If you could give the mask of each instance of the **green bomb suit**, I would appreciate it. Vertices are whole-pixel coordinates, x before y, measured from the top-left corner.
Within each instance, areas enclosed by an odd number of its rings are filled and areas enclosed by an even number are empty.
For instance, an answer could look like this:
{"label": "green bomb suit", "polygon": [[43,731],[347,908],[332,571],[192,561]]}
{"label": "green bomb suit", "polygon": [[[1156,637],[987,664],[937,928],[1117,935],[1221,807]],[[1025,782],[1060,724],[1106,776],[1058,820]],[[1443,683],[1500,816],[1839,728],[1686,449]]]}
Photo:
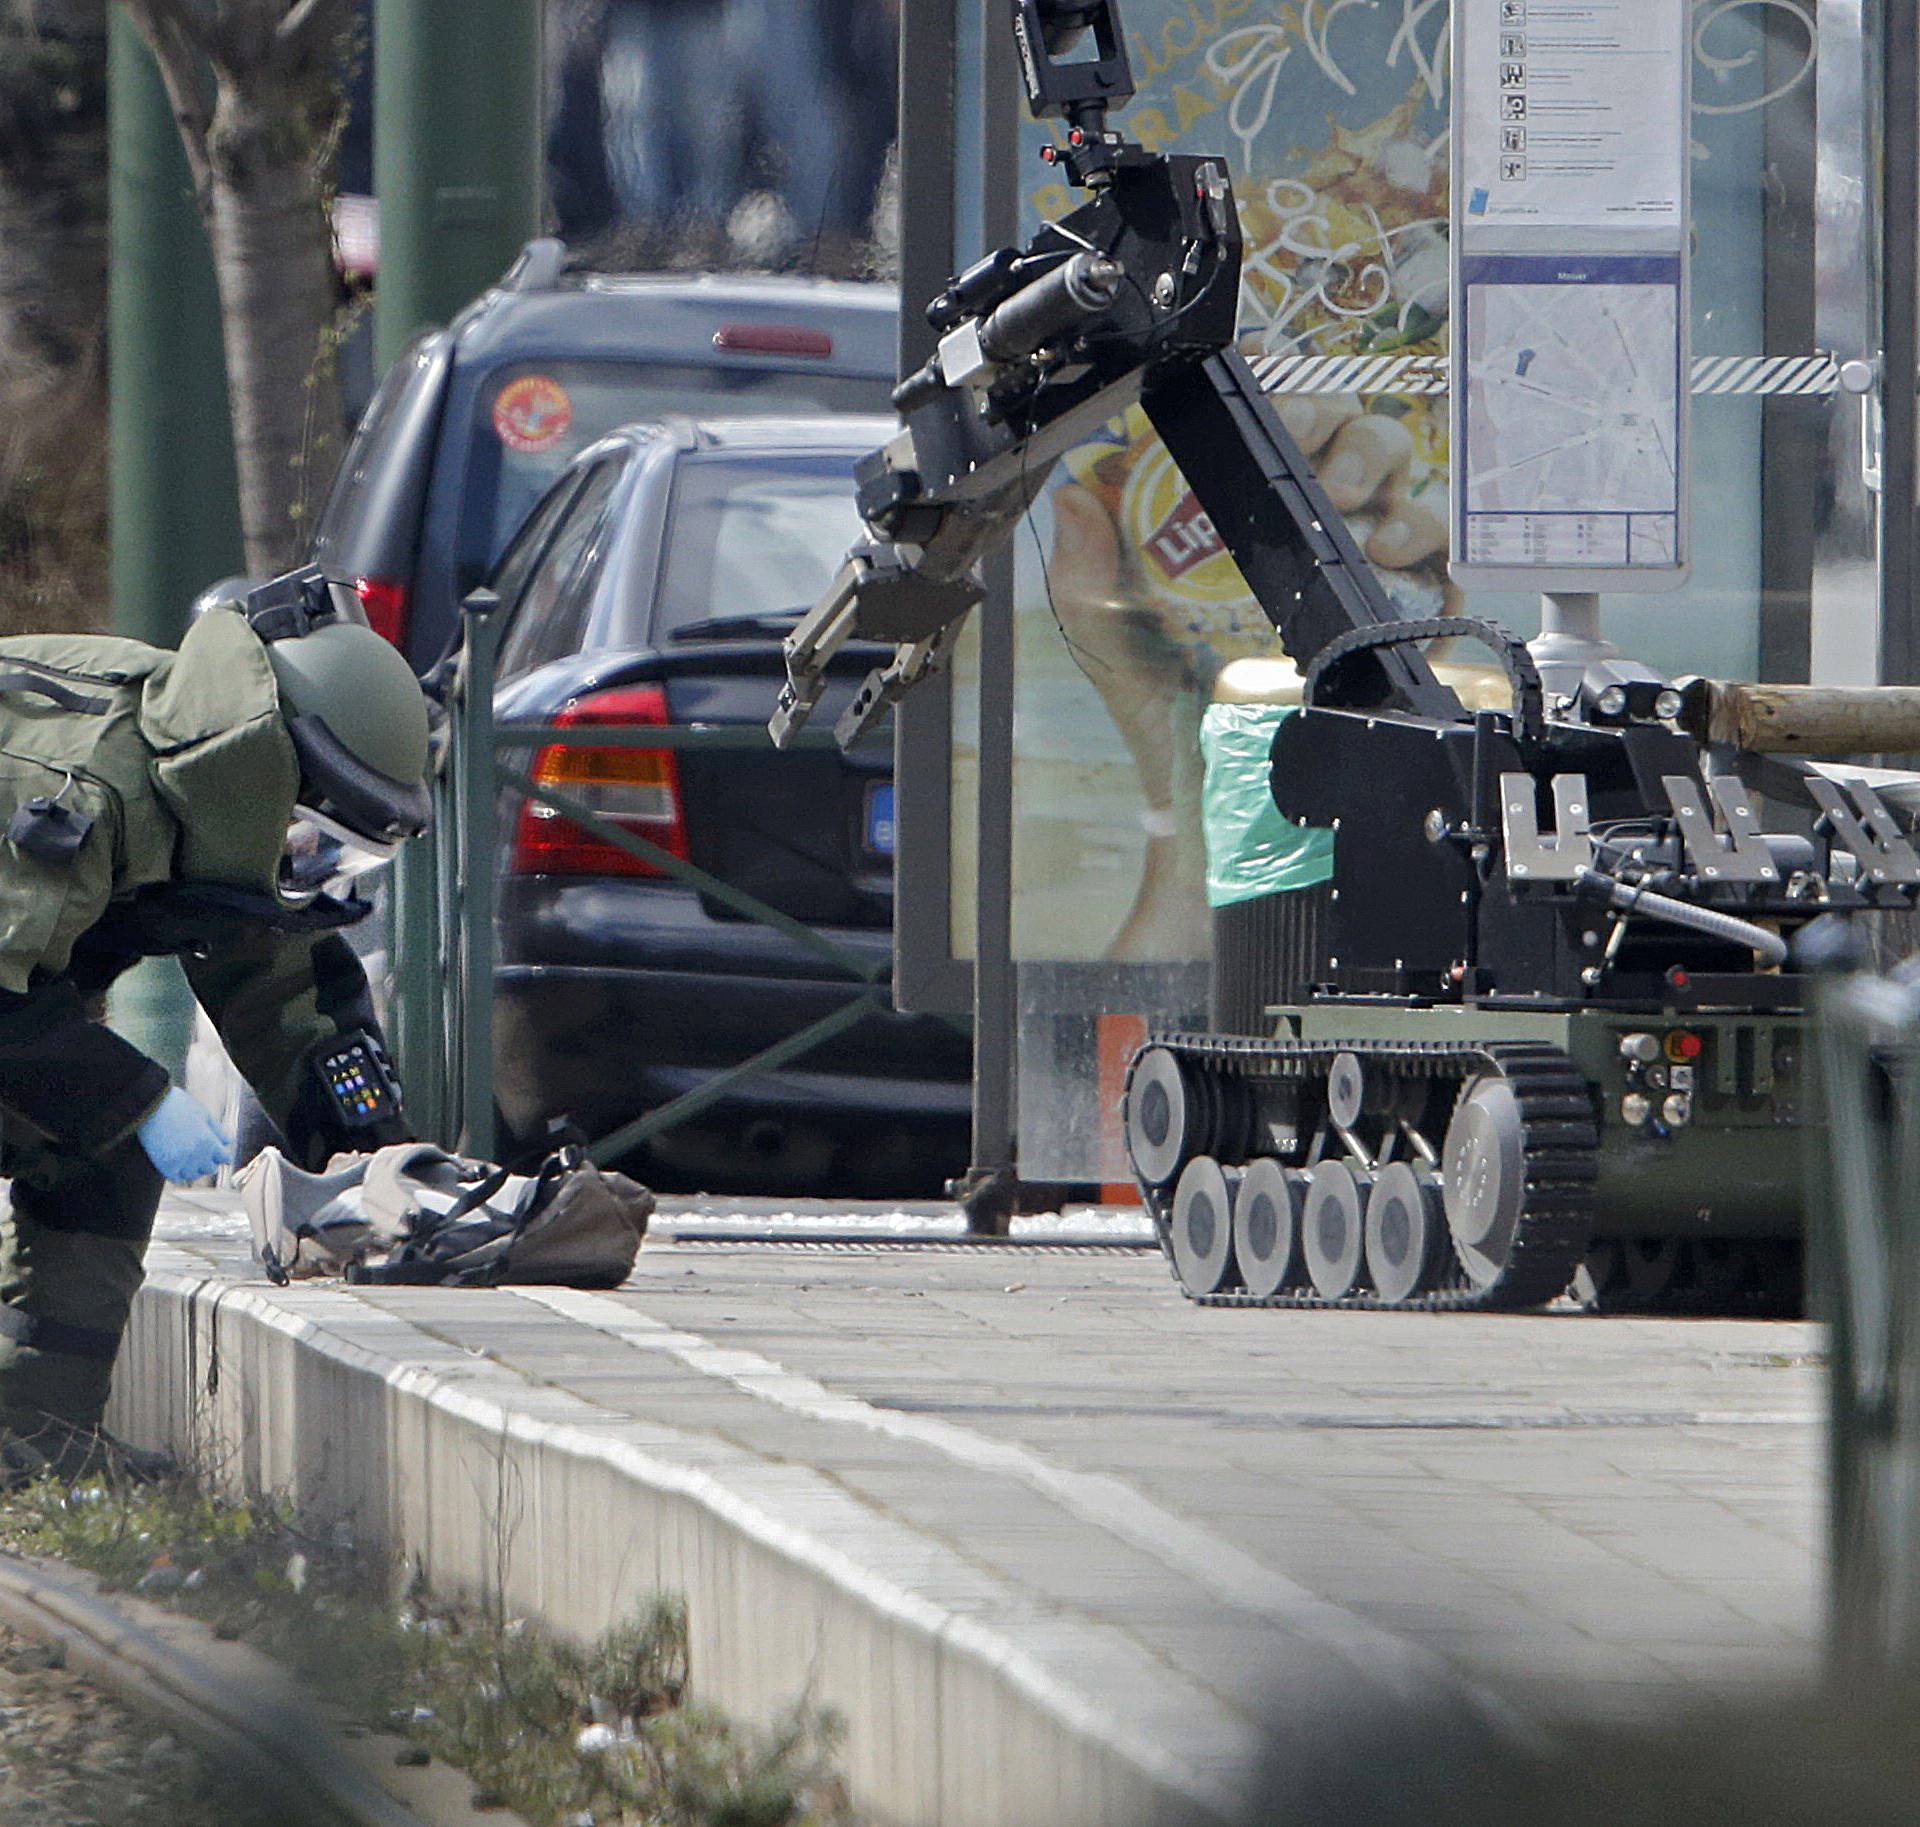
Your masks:
{"label": "green bomb suit", "polygon": [[[0,1170],[12,1183],[0,1249],[0,1415],[11,1463],[41,1455],[57,1466],[90,1449],[108,1396],[112,1367],[137,1288],[163,1182],[134,1133],[171,1089],[166,1071],[96,1020],[101,996],[142,956],[179,955],[194,993],[300,1162],[315,1166],[348,1141],[308,1062],[313,1049],[353,1031],[377,1031],[365,977],[330,904],[302,907],[284,900],[275,884],[301,777],[266,647],[242,614],[221,607],[199,619],[176,654],[108,636],[0,639],[0,895]],[[47,858],[16,842],[13,822],[34,802],[55,804],[68,831],[85,830],[71,856]],[[405,1138],[397,1121],[389,1134],[356,1133],[354,1147]]]}

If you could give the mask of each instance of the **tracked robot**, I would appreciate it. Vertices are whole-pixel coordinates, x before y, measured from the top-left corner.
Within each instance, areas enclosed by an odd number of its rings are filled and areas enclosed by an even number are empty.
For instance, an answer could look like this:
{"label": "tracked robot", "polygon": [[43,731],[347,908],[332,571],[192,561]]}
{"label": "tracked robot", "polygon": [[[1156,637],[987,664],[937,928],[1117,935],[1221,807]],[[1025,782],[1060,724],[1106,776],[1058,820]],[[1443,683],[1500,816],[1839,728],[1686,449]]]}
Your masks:
{"label": "tracked robot", "polygon": [[[1046,154],[1088,200],[1072,214],[962,272],[928,308],[938,351],[895,392],[903,430],[859,467],[859,506],[869,533],[785,644],[788,678],[770,729],[783,745],[820,700],[830,657],[850,638],[893,645],[837,726],[847,744],[944,660],[980,589],[977,562],[1010,537],[1062,454],[1137,403],[1159,434],[1305,678],[1303,708],[1283,720],[1272,752],[1272,793],[1287,818],[1335,832],[1333,880],[1262,903],[1255,1031],[1155,1035],[1132,1062],[1124,1110],[1129,1154],[1179,1286],[1202,1303],[1518,1310],[1575,1292],[1597,1307],[1790,1304],[1797,1299],[1807,1048],[1795,935],[1823,916],[1912,911],[1920,890],[1920,857],[1890,802],[1866,780],[1792,755],[1838,721],[1848,750],[1920,748],[1911,694],[1815,694],[1667,680],[1604,649],[1570,667],[1489,622],[1401,617],[1234,346],[1242,234],[1224,159],[1150,153],[1108,125],[1133,91],[1115,0],[1012,0],[1013,26],[1031,111],[1062,124]],[[1510,708],[1472,711],[1436,673],[1426,649],[1442,637],[1481,643],[1508,677]]]}

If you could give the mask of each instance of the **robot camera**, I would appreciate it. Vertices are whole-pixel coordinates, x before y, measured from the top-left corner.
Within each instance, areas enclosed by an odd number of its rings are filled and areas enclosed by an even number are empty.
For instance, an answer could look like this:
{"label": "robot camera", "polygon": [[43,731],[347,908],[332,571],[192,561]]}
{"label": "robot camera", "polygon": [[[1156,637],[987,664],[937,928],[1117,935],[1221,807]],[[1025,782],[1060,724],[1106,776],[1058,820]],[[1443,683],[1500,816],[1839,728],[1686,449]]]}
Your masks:
{"label": "robot camera", "polygon": [[1036,11],[1041,21],[1044,45],[1049,56],[1059,57],[1071,52],[1100,17],[1112,9],[1102,0],[1036,0]]}
{"label": "robot camera", "polygon": [[1117,0],[1014,0],[1014,30],[1030,106],[1035,118],[1062,117],[1078,121],[1083,113],[1125,105],[1134,92]]}

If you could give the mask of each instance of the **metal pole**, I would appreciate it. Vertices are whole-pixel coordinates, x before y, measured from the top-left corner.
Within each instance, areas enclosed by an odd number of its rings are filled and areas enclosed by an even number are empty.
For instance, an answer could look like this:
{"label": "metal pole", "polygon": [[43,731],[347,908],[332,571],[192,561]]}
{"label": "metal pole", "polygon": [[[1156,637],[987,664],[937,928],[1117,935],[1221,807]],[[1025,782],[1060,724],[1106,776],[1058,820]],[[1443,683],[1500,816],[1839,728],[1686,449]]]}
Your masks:
{"label": "metal pole", "polygon": [[109,353],[111,576],[114,626],[118,632],[165,646],[178,642],[191,601],[202,588],[243,566],[219,301],[208,243],[169,102],[150,54],[122,8],[109,8]]}
{"label": "metal pole", "polygon": [[1920,340],[1920,45],[1910,29],[1887,30],[1882,41],[1884,82],[1884,141],[1881,160],[1883,251],[1882,350],[1883,470],[1880,590],[1880,683],[1920,683],[1920,620],[1913,597],[1920,584]]}
{"label": "metal pole", "polygon": [[[244,567],[219,305],[210,252],[172,111],[153,59],[121,7],[108,8],[109,160],[109,492],[112,619],[116,632],[159,645],[177,644],[196,593]],[[139,965],[114,987],[113,1021],[129,1039],[178,1075],[184,1067],[193,1018],[193,1001],[176,962],[160,959]]]}
{"label": "metal pole", "polygon": [[[1012,952],[1014,740],[1015,712],[1014,564],[1010,552],[997,555],[983,567],[988,594],[977,611],[980,646],[972,1139],[970,1168],[960,1190],[971,1231],[1005,1235],[1019,1200],[1016,1148],[1017,1054],[1017,971]],[[978,83],[981,178],[977,252],[1010,241],[1018,233],[1016,168],[1019,86],[1007,16],[1000,6],[985,8]]]}
{"label": "metal pole", "polygon": [[1880,0],[1823,0],[1819,15],[1820,45],[1814,77],[1818,207],[1814,213],[1816,300],[1814,330],[1817,345],[1834,353],[1850,396],[1836,401],[1816,464],[1795,473],[1794,485],[1805,494],[1805,474],[1819,473],[1822,485],[1811,492],[1816,542],[1809,631],[1809,679],[1823,685],[1871,685],[1879,682],[1883,615],[1877,584],[1881,511],[1880,420],[1882,225],[1880,221],[1883,86],[1880,47],[1883,30]]}
{"label": "metal pole", "polygon": [[[495,1147],[493,994],[496,952],[494,921],[494,869],[497,846],[497,792],[492,710],[499,632],[494,609],[473,607],[464,612],[465,660],[458,715],[459,818],[456,833],[460,869],[454,886],[458,916],[458,975],[461,1010],[459,1146],[468,1156],[490,1160]],[[494,602],[489,591],[472,600]]]}
{"label": "metal pole", "polygon": [[442,322],[499,278],[521,246],[540,231],[543,206],[543,94],[539,0],[380,0],[375,9],[375,184],[380,213],[380,261],[376,307],[376,349],[382,367],[397,357],[418,328]]}
{"label": "metal pole", "polygon": [[977,610],[980,673],[977,799],[976,930],[971,1158],[961,1194],[971,1231],[1004,1236],[1019,1198],[1014,1126],[1017,1083],[1017,975],[1012,953],[1014,642],[1011,562],[1001,555],[986,567],[988,594]]}
{"label": "metal pole", "polygon": [[[522,245],[539,232],[542,218],[543,91],[539,0],[380,0],[375,9],[375,180],[381,236],[375,327],[376,358],[382,369],[399,356],[419,328],[446,321],[502,274]],[[394,868],[395,1038],[402,1074],[429,1074],[442,1038],[442,985],[433,848],[424,841],[407,846]]]}
{"label": "metal pole", "polygon": [[[956,1016],[972,1006],[971,968],[953,953],[952,690],[950,671],[944,671],[904,698],[895,708],[895,777],[897,785],[898,842],[895,866],[894,997],[897,1008]],[[956,150],[957,68],[955,0],[904,0],[900,10],[899,119],[914,126],[899,138],[901,307],[898,371],[904,376],[924,366],[937,341],[924,309],[956,269]]]}
{"label": "metal pole", "polygon": [[1544,687],[1551,697],[1576,696],[1588,666],[1598,660],[1617,657],[1618,649],[1604,639],[1601,629],[1601,599],[1597,593],[1544,593],[1541,599],[1541,629],[1528,647],[1540,669]]}

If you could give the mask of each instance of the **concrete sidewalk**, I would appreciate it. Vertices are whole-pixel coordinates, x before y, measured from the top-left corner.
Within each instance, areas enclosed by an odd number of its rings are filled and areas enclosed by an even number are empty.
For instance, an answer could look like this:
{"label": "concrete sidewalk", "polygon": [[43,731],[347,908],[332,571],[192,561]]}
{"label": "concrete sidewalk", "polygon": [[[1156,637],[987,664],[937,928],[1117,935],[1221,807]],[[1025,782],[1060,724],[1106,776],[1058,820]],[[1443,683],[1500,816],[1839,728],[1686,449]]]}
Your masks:
{"label": "concrete sidewalk", "polygon": [[1567,1703],[1601,1715],[1658,1715],[1732,1677],[1805,1674],[1816,1646],[1819,1392],[1812,1328],[1782,1324],[1199,1310],[1179,1299],[1156,1255],[840,1242],[829,1250],[716,1243],[713,1214],[662,1230],[621,1292],[273,1289],[256,1278],[218,1200],[171,1204],[118,1384],[119,1422],[138,1438],[195,1448],[418,1559],[434,1583],[492,1593],[567,1630],[595,1634],[658,1590],[688,1598],[696,1686],[723,1705],[768,1714],[806,1692],[846,1715],[849,1778],[874,1818],[905,1822],[1056,1823],[1219,1818],[1235,1808],[1279,1694],[1288,1729],[1310,1734],[1337,1708],[1447,1687],[1494,1715]]}

